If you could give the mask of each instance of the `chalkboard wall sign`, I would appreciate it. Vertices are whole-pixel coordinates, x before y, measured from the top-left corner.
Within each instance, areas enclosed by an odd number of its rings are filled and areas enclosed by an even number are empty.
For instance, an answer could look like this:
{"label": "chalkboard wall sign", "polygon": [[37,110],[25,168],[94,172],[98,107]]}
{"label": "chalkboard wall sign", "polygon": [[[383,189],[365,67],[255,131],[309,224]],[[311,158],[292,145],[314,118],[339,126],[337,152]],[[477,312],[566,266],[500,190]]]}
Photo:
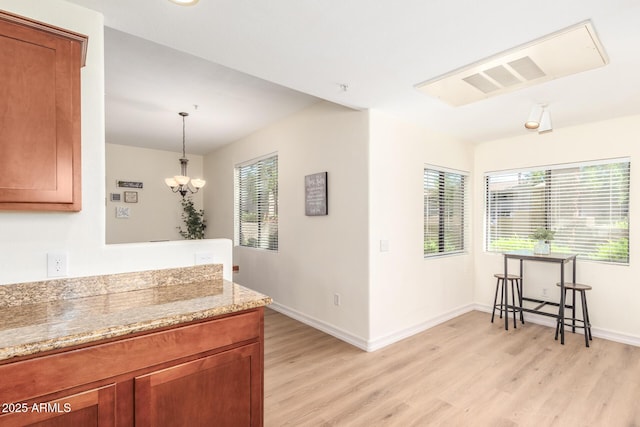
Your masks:
{"label": "chalkboard wall sign", "polygon": [[305,176],[305,215],[310,216],[317,216],[328,215],[327,198],[328,200],[327,172],[322,172]]}
{"label": "chalkboard wall sign", "polygon": [[117,180],[116,182],[117,186],[117,187],[132,188],[137,188],[142,189],[143,187],[143,182]]}

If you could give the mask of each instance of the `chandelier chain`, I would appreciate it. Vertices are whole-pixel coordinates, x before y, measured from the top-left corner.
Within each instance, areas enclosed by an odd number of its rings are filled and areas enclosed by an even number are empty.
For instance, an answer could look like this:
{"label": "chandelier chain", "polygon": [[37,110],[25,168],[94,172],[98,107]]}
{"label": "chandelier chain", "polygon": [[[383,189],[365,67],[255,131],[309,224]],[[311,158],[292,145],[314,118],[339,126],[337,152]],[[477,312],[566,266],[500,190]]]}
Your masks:
{"label": "chandelier chain", "polygon": [[185,118],[186,114],[181,114],[183,123],[183,135],[182,142],[183,154],[183,158],[186,158],[185,141]]}

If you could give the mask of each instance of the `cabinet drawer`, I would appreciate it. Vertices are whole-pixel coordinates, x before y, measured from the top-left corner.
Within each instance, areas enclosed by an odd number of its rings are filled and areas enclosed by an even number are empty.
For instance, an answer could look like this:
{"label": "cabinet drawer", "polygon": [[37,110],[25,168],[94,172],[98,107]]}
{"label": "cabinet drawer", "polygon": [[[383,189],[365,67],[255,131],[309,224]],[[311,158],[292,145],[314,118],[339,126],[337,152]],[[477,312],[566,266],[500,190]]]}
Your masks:
{"label": "cabinet drawer", "polygon": [[115,385],[110,385],[63,397],[54,401],[12,404],[4,404],[11,413],[0,415],[0,425],[7,427],[19,427],[35,425],[39,427],[56,426],[85,426],[94,425],[98,427],[113,427],[115,423]]}
{"label": "cabinet drawer", "polygon": [[0,402],[15,402],[102,380],[151,367],[182,358],[253,340],[258,341],[261,335],[261,312],[257,310],[243,312],[227,317],[137,336],[46,356],[0,365],[0,377],[2,381],[0,388]]}

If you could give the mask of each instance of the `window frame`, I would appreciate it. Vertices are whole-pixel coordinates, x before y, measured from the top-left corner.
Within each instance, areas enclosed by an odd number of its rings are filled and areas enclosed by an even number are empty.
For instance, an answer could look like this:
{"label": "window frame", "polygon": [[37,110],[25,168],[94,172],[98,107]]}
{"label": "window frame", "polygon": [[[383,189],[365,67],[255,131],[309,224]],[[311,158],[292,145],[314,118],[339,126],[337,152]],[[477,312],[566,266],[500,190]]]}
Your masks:
{"label": "window frame", "polygon": [[[279,157],[277,151],[234,165],[234,246],[275,252],[279,252]],[[260,201],[256,202],[255,213],[252,209],[245,214],[254,214],[259,217],[263,215],[266,217],[257,221],[247,221],[242,219],[243,199],[242,195],[243,189],[243,177],[247,176],[246,170],[251,167],[258,167],[258,190],[257,197]],[[275,160],[275,192],[266,195],[266,205],[265,205],[262,191],[263,182],[263,168],[266,163]],[[245,237],[243,230],[244,226],[250,224],[257,224],[257,235],[255,239],[256,245],[244,243]],[[275,239],[270,231],[275,225]],[[266,229],[266,239],[262,236]]]}
{"label": "window frame", "polygon": [[[468,172],[430,164],[425,164],[423,168],[423,259],[431,259],[439,257],[463,255],[468,253],[469,244],[470,210],[470,203],[469,198],[470,186],[469,181],[471,176]],[[437,252],[427,252],[427,246],[429,242],[428,236],[430,203],[428,202],[427,185],[427,176],[428,172],[433,172],[438,174],[439,185],[444,184],[446,185],[447,177],[451,175],[460,180],[461,188],[456,191],[454,205],[447,206],[446,199],[446,187],[444,186],[438,189],[438,202],[436,207],[438,211],[437,217],[438,221]],[[461,209],[460,222],[460,228],[454,231],[459,235],[456,241],[459,245],[455,249],[447,250],[447,234],[448,228],[447,223],[446,212],[457,209]]]}
{"label": "window frame", "polygon": [[[503,202],[494,204],[493,200],[500,196],[499,191],[490,190],[490,184],[496,184],[501,177],[506,180],[509,175],[520,176],[537,174],[544,187],[543,195],[537,198],[537,208],[543,211],[541,224],[530,220],[516,226],[530,229],[542,227],[555,231],[564,229],[573,231],[573,238],[556,235],[552,243],[559,241],[557,253],[576,253],[581,260],[618,265],[630,265],[630,254],[629,230],[631,186],[631,159],[626,157],[547,165],[498,171],[485,172],[483,180],[484,202],[483,219],[484,223],[483,242],[483,250],[488,253],[501,253],[507,250],[524,248],[508,248],[503,244],[496,248],[491,248],[493,242],[499,238],[503,238],[506,234],[505,230],[491,224],[502,218],[514,217],[516,202],[512,202],[513,206],[509,209],[508,203]],[[590,166],[622,165],[624,173],[626,188],[614,191],[610,188],[606,194],[609,199],[615,196],[627,201],[622,210],[626,214],[627,228],[612,227],[618,217],[612,213],[599,219],[605,218],[610,233],[605,236],[613,236],[612,229],[626,230],[619,239],[626,240],[626,261],[623,257],[617,260],[610,251],[608,259],[598,259],[597,251],[585,254],[584,245],[591,244],[589,237],[575,237],[576,230],[590,236],[589,230],[597,229],[596,226],[575,227],[571,228],[565,225],[572,219],[587,219],[593,217],[594,222],[598,217],[593,213],[583,216],[582,211],[597,212],[601,198],[596,198],[594,202],[584,205],[585,201],[591,200],[584,194],[592,196],[598,192],[597,186],[589,187],[582,181],[571,190],[580,191],[578,196],[570,192],[562,191],[562,186],[566,185],[567,177],[584,180],[588,179]],[[570,202],[579,203],[577,208],[580,216],[567,216],[567,206]],[[599,178],[595,183],[611,185],[619,181]],[[534,216],[529,210],[519,209],[528,213],[529,218]],[[608,244],[613,245],[616,241],[608,239]],[[593,237],[594,244],[602,239]],[[504,193],[514,187],[502,189]],[[586,189],[593,192],[586,194]],[[530,236],[525,237],[533,242]],[[523,235],[520,240],[525,240]],[[573,168],[578,172],[572,172]]]}

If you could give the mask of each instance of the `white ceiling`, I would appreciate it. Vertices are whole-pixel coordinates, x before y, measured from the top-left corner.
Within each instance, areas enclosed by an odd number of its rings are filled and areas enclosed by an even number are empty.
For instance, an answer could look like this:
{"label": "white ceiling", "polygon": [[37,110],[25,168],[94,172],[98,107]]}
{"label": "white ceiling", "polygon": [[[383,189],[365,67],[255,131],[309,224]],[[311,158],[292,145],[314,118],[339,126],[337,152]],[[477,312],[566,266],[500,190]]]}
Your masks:
{"label": "white ceiling", "polygon": [[[533,103],[548,103],[554,128],[640,113],[640,2],[636,0],[510,0],[395,0],[200,0],[196,6],[182,7],[165,0],[67,0],[104,13],[106,26],[119,31],[106,30],[106,108],[107,142],[153,146],[180,151],[182,129],[178,110],[192,113],[187,120],[187,152],[202,153],[246,135],[321,98],[356,109],[378,109],[472,143],[526,133],[523,124]],[[590,19],[609,58],[609,65],[460,107],[452,107],[415,89],[414,85],[572,25]]]}
{"label": "white ceiling", "polygon": [[175,151],[182,151],[182,119],[178,112],[184,111],[190,114],[185,120],[186,148],[189,153],[204,154],[219,146],[239,139],[273,122],[318,101],[316,98],[208,61],[110,28],[105,28],[105,106],[106,142]]}

